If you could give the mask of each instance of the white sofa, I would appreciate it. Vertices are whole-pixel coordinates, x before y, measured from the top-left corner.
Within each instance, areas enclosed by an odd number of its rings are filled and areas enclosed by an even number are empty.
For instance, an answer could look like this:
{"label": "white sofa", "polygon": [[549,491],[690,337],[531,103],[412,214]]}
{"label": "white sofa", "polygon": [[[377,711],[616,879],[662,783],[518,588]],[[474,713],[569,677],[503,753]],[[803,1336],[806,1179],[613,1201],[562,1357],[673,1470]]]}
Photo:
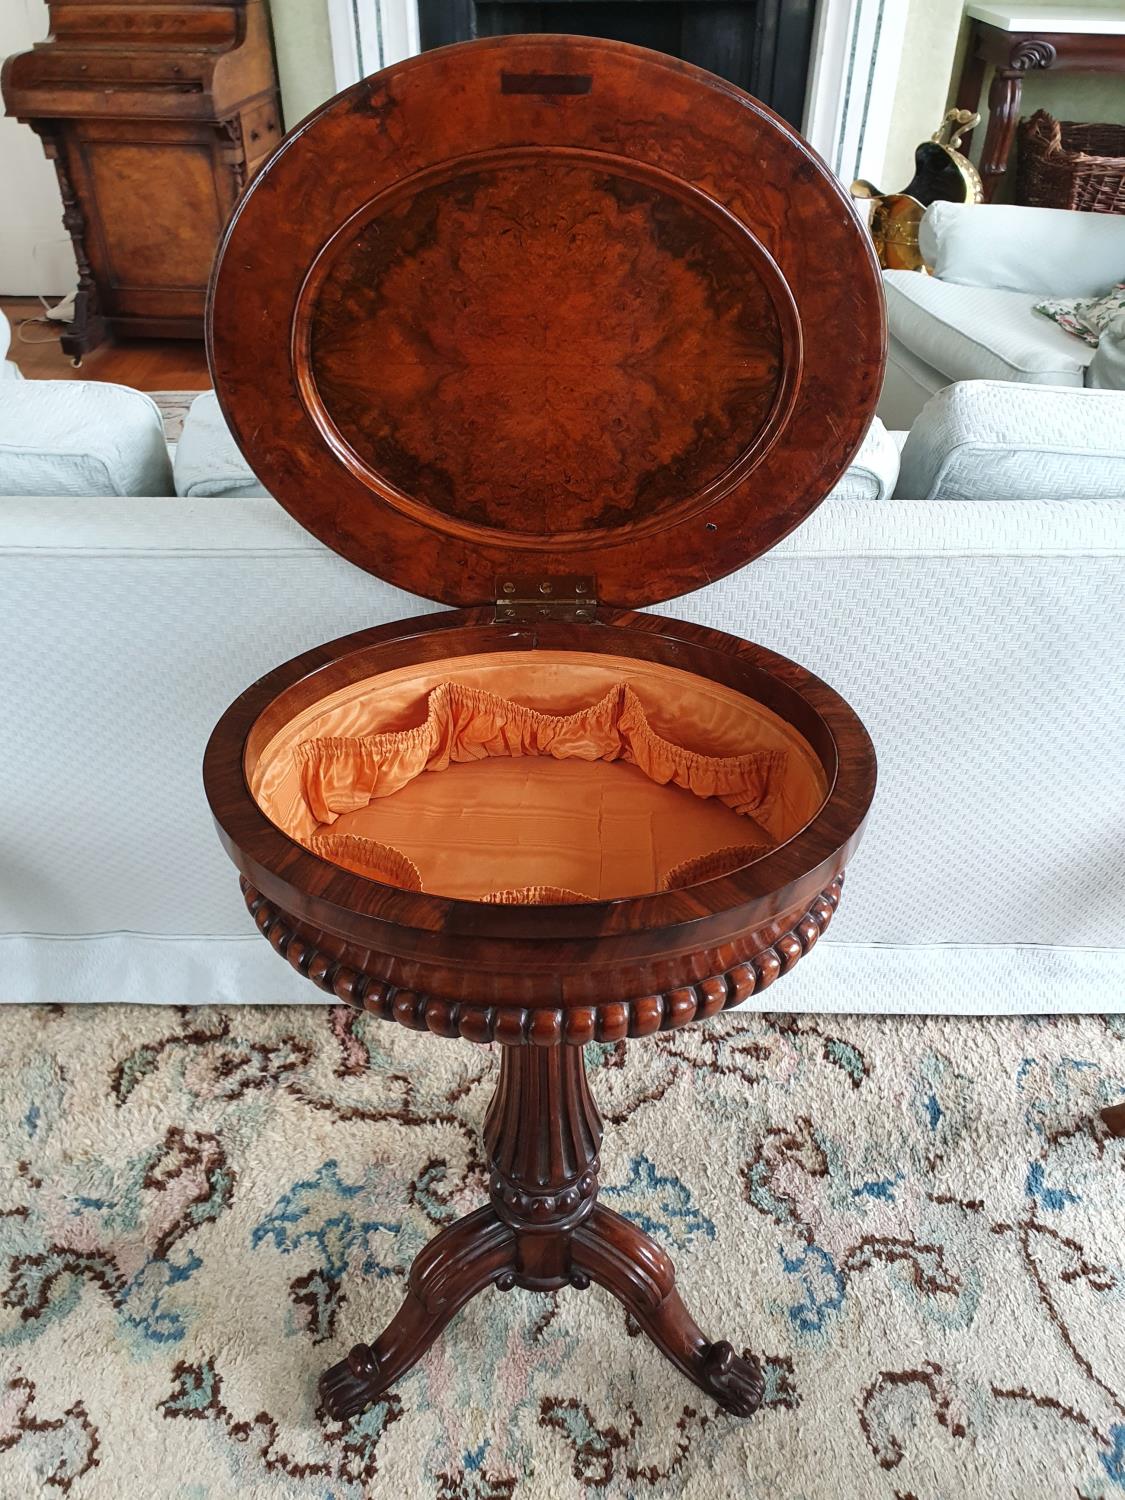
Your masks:
{"label": "white sofa", "polygon": [[935,203],[926,210],[920,227],[919,246],[933,273],[884,271],[889,337],[887,371],[878,411],[889,428],[909,428],[928,399],[951,382],[983,379],[1052,386],[1082,388],[1095,350],[1033,308],[1044,299],[1099,296],[1125,277],[1125,217],[1014,206]]}
{"label": "white sofa", "polygon": [[[759,641],[806,663],[847,696],[871,730],[880,758],[880,782],[866,840],[854,862],[839,915],[816,958],[763,998],[780,1009],[966,1012],[1119,1010],[1125,989],[1125,751],[1122,732],[1125,634],[1125,499],[1081,497],[1082,464],[1053,454],[1075,486],[1052,499],[942,498],[950,474],[921,422],[906,444],[902,461],[931,498],[890,497],[892,483],[834,495],[794,534],[748,569],[660,609]],[[252,1002],[321,1000],[254,931],[208,816],[199,773],[203,749],[215,719],[244,686],[294,653],[352,630],[434,608],[354,569],[301,531],[270,498],[241,494],[171,498],[10,497],[0,499],[0,628],[5,644],[5,711],[0,720],[0,999],[11,1001]],[[990,434],[975,439],[955,423],[962,476],[987,462]],[[1125,438],[1125,397],[1109,392],[1106,413]],[[897,465],[897,446],[876,429],[872,442]]]}

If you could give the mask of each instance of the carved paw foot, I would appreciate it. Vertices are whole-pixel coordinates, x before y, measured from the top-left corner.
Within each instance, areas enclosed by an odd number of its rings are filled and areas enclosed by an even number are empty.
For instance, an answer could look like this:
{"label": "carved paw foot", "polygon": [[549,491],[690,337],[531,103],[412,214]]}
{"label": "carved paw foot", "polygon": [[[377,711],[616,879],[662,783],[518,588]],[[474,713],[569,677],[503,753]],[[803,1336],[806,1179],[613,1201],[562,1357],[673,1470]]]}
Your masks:
{"label": "carved paw foot", "polygon": [[743,1357],[737,1355],[729,1342],[719,1341],[710,1344],[704,1356],[702,1372],[703,1383],[721,1407],[737,1416],[749,1417],[760,1407],[764,1393],[764,1381],[760,1365],[753,1356]]}
{"label": "carved paw foot", "polygon": [[369,1345],[357,1344],[345,1359],[327,1370],[319,1381],[319,1393],[326,1412],[332,1420],[342,1421],[359,1413],[379,1395],[382,1389],[377,1361]]}

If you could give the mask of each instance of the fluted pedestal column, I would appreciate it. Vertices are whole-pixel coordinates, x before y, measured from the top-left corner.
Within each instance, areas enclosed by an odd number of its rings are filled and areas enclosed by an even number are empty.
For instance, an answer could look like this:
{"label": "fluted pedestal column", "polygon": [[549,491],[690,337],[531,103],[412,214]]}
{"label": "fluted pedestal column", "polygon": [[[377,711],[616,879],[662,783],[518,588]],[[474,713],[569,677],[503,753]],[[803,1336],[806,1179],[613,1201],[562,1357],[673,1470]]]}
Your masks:
{"label": "fluted pedestal column", "polygon": [[603,1121],[589,1088],[582,1049],[564,1046],[541,1049],[535,1046],[507,1048],[503,1050],[499,1082],[485,1119],[484,1136],[491,1164],[490,1197],[496,1215],[516,1232],[517,1265],[501,1285],[553,1291],[573,1280],[570,1252],[570,1234],[594,1209]]}

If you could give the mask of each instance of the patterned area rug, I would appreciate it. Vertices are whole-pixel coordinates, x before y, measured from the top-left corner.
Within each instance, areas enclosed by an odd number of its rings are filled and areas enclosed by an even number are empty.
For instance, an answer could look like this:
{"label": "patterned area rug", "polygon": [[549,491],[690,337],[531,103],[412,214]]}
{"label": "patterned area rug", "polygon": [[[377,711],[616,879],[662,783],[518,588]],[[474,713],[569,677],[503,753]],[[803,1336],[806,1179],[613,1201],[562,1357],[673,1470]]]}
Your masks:
{"label": "patterned area rug", "polygon": [[188,412],[200,392],[196,391],[154,391],[148,393],[160,411],[164,425],[165,442],[178,444]]}
{"label": "patterned area rug", "polygon": [[593,1085],[608,1121],[604,1197],[672,1251],[685,1295],[707,1333],[759,1351],[767,1369],[766,1407],[746,1423],[718,1411],[659,1357],[605,1292],[482,1294],[389,1398],[344,1426],[317,1418],[315,1377],[359,1338],[374,1337],[398,1302],[404,1266],[435,1229],[480,1201],[485,1184],[478,1136],[495,1066],[489,1051],[417,1036],[334,1008],[269,1009],[7,1008],[1,1102],[6,1145],[0,1211],[0,1496],[66,1495],[75,1500],[274,1500],[579,1500],[768,1500],[844,1497],[1108,1500],[1125,1492],[1125,1143],[1107,1139],[1095,1112],[1125,1093],[1125,1018],[973,1019],[738,1016],[637,1044],[589,1049]]}

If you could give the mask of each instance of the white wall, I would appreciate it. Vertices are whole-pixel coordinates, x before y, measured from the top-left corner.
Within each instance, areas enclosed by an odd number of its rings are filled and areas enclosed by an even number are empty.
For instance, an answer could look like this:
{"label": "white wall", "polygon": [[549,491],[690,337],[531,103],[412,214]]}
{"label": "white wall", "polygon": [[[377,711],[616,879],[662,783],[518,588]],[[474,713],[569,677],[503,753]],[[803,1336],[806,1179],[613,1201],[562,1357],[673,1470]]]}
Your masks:
{"label": "white wall", "polygon": [[914,175],[914,151],[919,143],[928,139],[940,124],[946,108],[962,12],[962,0],[909,0],[905,25],[906,34],[895,85],[884,158],[873,180],[885,192],[901,192]]}
{"label": "white wall", "polygon": [[[6,117],[0,119],[0,295],[43,295],[55,299],[75,289],[77,276],[71,242],[61,222],[62,204],[53,164],[45,158],[40,141],[28,126]],[[0,0],[0,58],[22,51],[46,36],[49,23],[46,0]]]}
{"label": "white wall", "polygon": [[310,112],[336,91],[333,63],[333,49],[328,16],[328,0],[269,0],[283,118],[286,129],[291,129]]}

